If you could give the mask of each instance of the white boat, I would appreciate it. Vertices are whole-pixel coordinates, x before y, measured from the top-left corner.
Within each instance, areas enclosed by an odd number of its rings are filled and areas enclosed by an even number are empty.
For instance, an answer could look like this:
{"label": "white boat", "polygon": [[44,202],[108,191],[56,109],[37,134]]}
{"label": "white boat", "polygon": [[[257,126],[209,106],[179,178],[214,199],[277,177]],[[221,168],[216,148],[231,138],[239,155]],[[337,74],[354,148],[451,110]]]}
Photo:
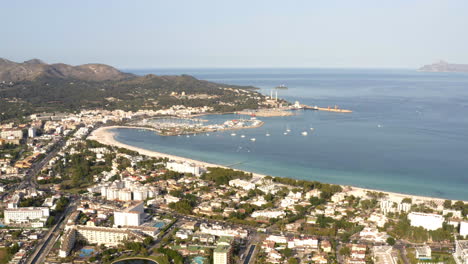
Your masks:
{"label": "white boat", "polygon": [[236,136],[236,133],[231,133],[231,136]]}
{"label": "white boat", "polygon": [[210,136],[209,132],[208,134],[207,132],[206,136]]}
{"label": "white boat", "polygon": [[312,127],[309,129],[312,131],[314,131],[314,128]]}
{"label": "white boat", "polygon": [[189,136],[191,135],[186,135],[187,138],[191,137]]}
{"label": "white boat", "polygon": [[379,124],[378,123],[377,127],[380,128],[383,126]]}
{"label": "white boat", "polygon": [[308,135],[307,131],[303,131],[301,134],[304,136],[307,136]]}
{"label": "white boat", "polygon": [[289,129],[287,129],[286,132],[288,132],[288,133],[292,131]]}
{"label": "white boat", "polygon": [[266,133],[266,136],[269,137],[271,135],[268,133]]}
{"label": "white boat", "polygon": [[241,135],[241,138],[245,138],[245,135]]}
{"label": "white boat", "polygon": [[256,141],[256,138],[252,138],[249,140],[253,141]]}
{"label": "white boat", "polygon": [[288,135],[288,133],[286,132],[282,133],[285,135]]}

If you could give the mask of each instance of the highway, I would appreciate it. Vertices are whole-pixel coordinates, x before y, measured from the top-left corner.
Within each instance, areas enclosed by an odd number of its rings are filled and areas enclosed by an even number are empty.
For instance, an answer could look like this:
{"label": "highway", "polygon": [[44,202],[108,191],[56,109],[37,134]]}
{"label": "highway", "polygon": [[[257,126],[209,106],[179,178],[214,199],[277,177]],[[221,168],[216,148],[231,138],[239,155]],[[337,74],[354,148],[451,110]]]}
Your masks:
{"label": "highway", "polygon": [[54,225],[43,239],[40,244],[38,244],[34,251],[25,263],[28,264],[38,263],[42,263],[52,248],[59,236],[61,232],[64,228],[72,212],[76,210],[76,206],[74,202],[70,202],[70,204],[65,211],[61,216],[58,222]]}
{"label": "highway", "polygon": [[60,140],[55,143],[50,152],[48,152],[46,156],[38,162],[33,164],[27,171],[24,178],[22,182],[18,185],[17,190],[23,190],[29,187],[38,187],[38,185],[36,181],[36,176],[42,169],[52,158],[56,156],[56,155],[64,145],[65,141],[62,137]]}

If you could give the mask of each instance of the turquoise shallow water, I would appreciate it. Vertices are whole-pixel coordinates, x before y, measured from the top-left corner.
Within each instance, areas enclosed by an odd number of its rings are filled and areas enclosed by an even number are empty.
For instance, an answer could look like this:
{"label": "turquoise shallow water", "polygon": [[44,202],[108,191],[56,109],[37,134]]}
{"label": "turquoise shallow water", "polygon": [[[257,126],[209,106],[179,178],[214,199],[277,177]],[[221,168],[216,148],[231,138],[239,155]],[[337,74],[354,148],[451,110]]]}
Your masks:
{"label": "turquoise shallow water", "polygon": [[[354,110],[352,114],[341,114],[317,111],[298,111],[296,116],[260,118],[267,123],[261,128],[236,131],[237,137],[230,136],[231,132],[221,132],[191,137],[160,137],[152,132],[129,129],[117,129],[117,140],[129,144],[148,149],[224,165],[270,175],[322,181],[413,194],[468,200],[468,80],[468,75],[423,73],[407,70],[357,70],[279,69],[197,70],[183,69],[140,71],[136,73],[176,74],[185,72],[207,80],[236,84],[252,84],[261,88],[263,93],[269,93],[269,88],[284,83],[289,86],[289,90],[280,91],[280,96],[292,101],[298,100],[302,103],[324,106],[337,104],[344,108]],[[234,115],[217,115],[206,117],[216,122],[240,117]],[[286,136],[282,134],[288,127],[292,131]],[[301,136],[301,131],[309,131],[309,136]],[[255,142],[250,141],[251,136],[257,138]],[[316,129],[311,133],[310,127]]]}

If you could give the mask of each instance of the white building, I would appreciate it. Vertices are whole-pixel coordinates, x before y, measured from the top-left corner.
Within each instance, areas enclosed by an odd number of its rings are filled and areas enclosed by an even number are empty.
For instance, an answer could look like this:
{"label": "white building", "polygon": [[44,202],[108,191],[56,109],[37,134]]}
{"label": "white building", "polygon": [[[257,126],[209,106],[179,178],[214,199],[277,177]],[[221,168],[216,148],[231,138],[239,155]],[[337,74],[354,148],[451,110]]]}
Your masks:
{"label": "white building", "polygon": [[64,258],[68,256],[74,245],[76,240],[76,230],[72,228],[71,229],[67,229],[61,238],[61,243],[59,251],[59,257]]}
{"label": "white building", "polygon": [[462,212],[459,210],[444,209],[442,215],[444,215],[444,216],[450,213],[452,214],[452,217],[457,218],[462,218]]}
{"label": "white building", "polygon": [[200,232],[206,234],[208,234],[221,237],[224,236],[229,237],[246,238],[248,235],[248,231],[241,228],[228,228],[218,225],[210,225],[204,223],[200,225]]}
{"label": "white building", "polygon": [[284,244],[288,242],[287,238],[285,236],[279,235],[270,235],[264,240],[270,241],[274,241],[272,242]]}
{"label": "white building", "polygon": [[293,238],[288,240],[288,248],[301,248],[318,249],[318,239],[313,237],[302,237],[298,238]]}
{"label": "white building", "polygon": [[401,201],[397,202],[389,199],[385,199],[380,201],[380,207],[382,211],[382,213],[386,214],[390,212],[409,212],[411,208],[411,203],[402,203]]}
{"label": "white building", "polygon": [[138,203],[130,206],[124,209],[125,210],[114,211],[114,226],[138,226],[142,223],[144,215],[144,210],[143,201]]}
{"label": "white building", "polygon": [[248,191],[248,190],[252,190],[256,188],[255,184],[251,183],[251,182],[239,179],[235,179],[230,181],[229,180],[229,185],[235,187],[241,188]]}
{"label": "white building", "polygon": [[229,245],[219,245],[214,249],[213,254],[213,264],[230,264],[231,262],[231,257],[232,247]]}
{"label": "white building", "polygon": [[34,127],[30,127],[28,130],[28,137],[31,138],[35,138],[36,136],[36,128]]}
{"label": "white building", "polygon": [[115,228],[103,227],[85,226],[79,225],[75,226],[78,236],[78,240],[85,240],[89,244],[95,244],[109,246],[116,246],[123,243],[124,240],[143,241],[144,237],[141,235],[129,229],[125,228]]}
{"label": "white building", "polygon": [[444,221],[444,220],[443,216],[435,214],[422,213],[416,212],[412,212],[408,214],[408,218],[410,221],[411,226],[420,227],[422,227],[428,230],[435,230],[441,228]]}
{"label": "white building", "polygon": [[196,176],[200,176],[201,175],[203,171],[200,167],[190,163],[186,162],[179,162],[173,161],[171,162],[167,162],[166,167],[168,168],[167,169],[181,173],[191,173]]}
{"label": "white building", "polygon": [[383,232],[379,232],[378,229],[374,228],[366,227],[359,233],[360,238],[363,240],[370,241],[378,243],[385,243],[388,236],[387,234]]}
{"label": "white building", "polygon": [[463,236],[468,236],[468,222],[466,221],[461,221],[460,224],[460,235]]}
{"label": "white building", "polygon": [[45,222],[49,216],[49,207],[24,207],[20,208],[12,209],[8,208],[4,210],[4,220],[5,224],[12,224],[19,223],[19,224],[35,222]]}
{"label": "white building", "polygon": [[281,217],[286,215],[286,213],[284,211],[280,210],[276,211],[272,210],[263,210],[261,211],[257,211],[253,212],[251,216],[255,218],[259,217],[270,218],[276,218]]}

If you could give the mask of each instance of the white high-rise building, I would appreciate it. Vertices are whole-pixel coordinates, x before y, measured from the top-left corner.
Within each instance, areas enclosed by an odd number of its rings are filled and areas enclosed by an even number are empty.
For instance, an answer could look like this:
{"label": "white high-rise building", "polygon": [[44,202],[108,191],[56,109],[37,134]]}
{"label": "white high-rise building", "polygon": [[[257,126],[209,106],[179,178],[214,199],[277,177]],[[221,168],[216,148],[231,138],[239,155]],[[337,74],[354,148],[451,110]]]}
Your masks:
{"label": "white high-rise building", "polygon": [[142,223],[144,215],[144,209],[143,202],[139,202],[128,207],[123,210],[118,211],[114,211],[114,226],[138,226]]}
{"label": "white high-rise building", "polygon": [[36,128],[34,127],[30,127],[28,130],[28,137],[31,138],[35,138],[36,136]]}
{"label": "white high-rise building", "polygon": [[231,255],[232,249],[230,245],[219,245],[214,249],[213,254],[213,263],[216,264],[227,264],[231,263]]}

